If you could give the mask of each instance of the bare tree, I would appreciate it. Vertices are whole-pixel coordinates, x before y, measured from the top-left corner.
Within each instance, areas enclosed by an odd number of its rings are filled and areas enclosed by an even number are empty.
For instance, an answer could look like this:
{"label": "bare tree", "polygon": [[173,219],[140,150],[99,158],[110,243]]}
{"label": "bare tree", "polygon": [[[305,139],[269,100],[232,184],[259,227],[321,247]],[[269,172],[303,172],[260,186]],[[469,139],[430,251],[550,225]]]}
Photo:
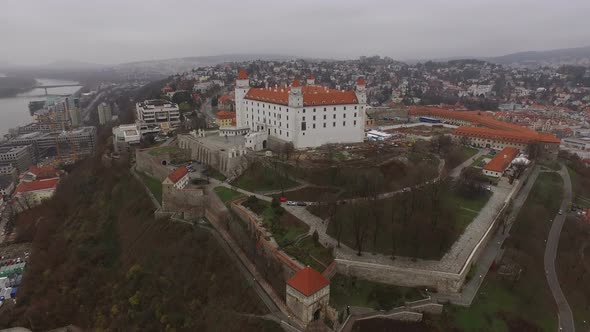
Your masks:
{"label": "bare tree", "polygon": [[363,246],[366,235],[368,229],[366,219],[368,213],[366,204],[363,202],[355,203],[352,207],[353,229],[355,238],[355,242],[357,250],[357,255],[360,256],[362,255]]}

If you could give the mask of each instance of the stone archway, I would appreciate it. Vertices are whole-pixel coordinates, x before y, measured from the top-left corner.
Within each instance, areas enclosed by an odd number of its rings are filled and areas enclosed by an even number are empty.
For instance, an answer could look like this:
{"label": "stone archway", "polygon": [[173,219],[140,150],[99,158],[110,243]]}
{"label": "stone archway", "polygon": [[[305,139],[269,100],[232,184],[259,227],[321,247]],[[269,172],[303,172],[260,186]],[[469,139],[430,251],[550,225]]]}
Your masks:
{"label": "stone archway", "polygon": [[321,316],[321,308],[319,308],[315,311],[314,311],[313,315],[313,319],[314,321],[319,320],[320,320]]}

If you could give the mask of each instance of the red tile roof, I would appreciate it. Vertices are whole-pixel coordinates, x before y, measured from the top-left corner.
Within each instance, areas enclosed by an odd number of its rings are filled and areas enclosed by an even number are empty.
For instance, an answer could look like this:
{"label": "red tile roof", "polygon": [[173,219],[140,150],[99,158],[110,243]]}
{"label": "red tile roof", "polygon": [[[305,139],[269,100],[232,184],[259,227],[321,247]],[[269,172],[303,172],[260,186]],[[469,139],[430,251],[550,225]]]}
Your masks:
{"label": "red tile roof", "polygon": [[312,295],[329,284],[329,280],[317,271],[309,267],[305,267],[305,268],[299,271],[291,278],[287,282],[287,284],[306,296],[310,296]]}
{"label": "red tile roof", "polygon": [[300,87],[301,85],[298,79],[295,79],[292,84],[292,87]]}
{"label": "red tile roof", "polygon": [[34,165],[29,168],[27,172],[32,173],[30,174],[36,175],[35,176],[37,180],[44,179],[54,178],[59,176],[59,174],[56,168],[51,166],[37,167],[39,166]]}
{"label": "red tile roof", "polygon": [[365,81],[363,77],[359,77],[357,81],[357,85],[365,85]]}
{"label": "red tile roof", "polygon": [[187,174],[188,174],[188,170],[185,166],[181,166],[177,168],[172,172],[168,175],[168,178],[175,184],[180,180]]}
{"label": "red tile roof", "polygon": [[485,170],[503,173],[505,169],[506,170],[514,158],[518,155],[519,151],[518,149],[511,147],[506,147],[501,151],[484,167],[484,171]]}
{"label": "red tile roof", "polygon": [[[460,111],[448,110],[435,107],[411,107],[409,114],[415,116],[429,116],[453,119],[472,123],[495,131],[480,131],[489,135],[496,135],[498,139],[509,138],[516,139],[520,142],[526,141],[526,143],[533,141],[537,141],[545,143],[558,143],[561,141],[552,134],[539,133],[535,131],[515,124],[497,120],[492,117],[485,112],[477,111]],[[461,127],[455,130],[456,132],[465,128],[472,128],[474,127]],[[474,128],[476,129],[485,129],[483,128]]]}
{"label": "red tile roof", "polygon": [[[353,104],[357,104],[358,102],[354,91],[344,91],[326,88],[321,86],[308,85],[302,87],[303,103],[304,106],[340,105]],[[290,87],[277,87],[273,88],[250,88],[244,99],[246,99],[267,102],[282,105],[288,105]]]}
{"label": "red tile roof", "polygon": [[16,189],[17,193],[29,192],[43,190],[55,189],[59,181],[59,178],[53,178],[51,179],[38,180],[30,182],[20,182]]}
{"label": "red tile roof", "polygon": [[245,69],[241,68],[243,69],[240,69],[238,75],[238,79],[248,79],[248,76],[245,70]]}
{"label": "red tile roof", "polygon": [[224,111],[220,111],[216,113],[216,118],[221,120],[226,119],[235,119],[236,117],[236,113],[234,112]]}

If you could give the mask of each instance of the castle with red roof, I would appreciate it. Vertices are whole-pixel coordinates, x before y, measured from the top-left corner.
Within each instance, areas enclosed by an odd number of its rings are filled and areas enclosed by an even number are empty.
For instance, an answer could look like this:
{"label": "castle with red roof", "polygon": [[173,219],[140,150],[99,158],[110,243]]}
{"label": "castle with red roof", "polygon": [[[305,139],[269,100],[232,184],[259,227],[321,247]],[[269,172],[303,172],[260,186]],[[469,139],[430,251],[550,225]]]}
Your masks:
{"label": "castle with red roof", "polygon": [[349,143],[362,142],[364,138],[364,125],[366,102],[365,80],[360,78],[357,82],[355,91],[336,90],[315,84],[315,78],[310,73],[304,86],[296,78],[290,86],[278,86],[262,88],[251,88],[247,73],[242,68],[239,72],[236,82],[235,96],[236,108],[236,128],[247,128],[250,132],[246,137],[246,146],[255,150],[267,148],[267,140],[271,140],[281,143],[291,142],[297,148],[315,147],[328,143]]}

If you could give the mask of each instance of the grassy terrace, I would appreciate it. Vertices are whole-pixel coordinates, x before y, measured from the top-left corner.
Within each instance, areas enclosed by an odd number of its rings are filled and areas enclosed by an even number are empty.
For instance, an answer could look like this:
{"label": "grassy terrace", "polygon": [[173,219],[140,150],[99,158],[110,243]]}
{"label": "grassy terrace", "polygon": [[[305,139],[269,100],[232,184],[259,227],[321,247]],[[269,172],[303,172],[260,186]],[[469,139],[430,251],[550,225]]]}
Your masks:
{"label": "grassy terrace", "polygon": [[137,172],[140,176],[145,184],[155,197],[161,204],[162,201],[162,183],[156,179],[151,177],[148,175],[142,172]]}
{"label": "grassy terrace", "polygon": [[344,309],[347,305],[371,308],[379,310],[388,310],[403,305],[407,301],[414,301],[424,299],[420,292],[414,288],[401,287],[373,282],[337,274],[331,279],[330,290],[330,303],[335,309],[340,310]]}
{"label": "grassy terrace", "polygon": [[296,243],[286,246],[284,249],[288,254],[295,258],[300,262],[313,268],[321,272],[326,269],[329,264],[333,261],[334,257],[331,248],[327,248],[318,243],[315,243],[311,237],[307,237]]}
{"label": "grassy terrace", "polygon": [[254,197],[250,197],[245,201],[242,204],[263,218],[264,224],[271,232],[278,245],[287,253],[305,265],[308,265],[321,272],[332,262],[333,258],[332,249],[324,247],[320,243],[316,243],[310,235],[296,241],[297,238],[309,232],[309,226],[291,214],[287,212],[280,206],[274,206],[270,203],[258,199]]}
{"label": "grassy terrace", "polygon": [[257,163],[252,165],[235,181],[234,185],[245,190],[256,192],[260,192],[278,190],[291,188],[297,186],[298,183],[288,177],[288,173],[280,170],[271,169]]}
{"label": "grassy terrace", "polygon": [[242,202],[242,205],[248,208],[255,213],[262,217],[266,228],[270,230],[279,246],[285,246],[291,242],[300,235],[305,234],[309,231],[309,226],[298,219],[289,213],[285,211],[282,207],[278,206],[273,207],[270,203],[260,200],[253,196]]}
{"label": "grassy terrace", "polygon": [[541,173],[538,178],[527,200],[518,215],[510,237],[505,244],[506,249],[503,262],[509,261],[515,263],[522,272],[519,279],[514,281],[503,278],[495,272],[489,273],[474,302],[470,308],[450,307],[449,312],[453,327],[457,327],[465,331],[555,331],[557,325],[555,305],[546,281],[543,260],[546,240],[550,226],[548,220],[554,216],[559,208],[563,191],[561,178],[556,173]]}
{"label": "grassy terrace", "polygon": [[214,191],[223,202],[224,203],[235,200],[244,196],[244,195],[237,191],[232,190],[232,189],[221,186],[219,186],[214,188]]}

